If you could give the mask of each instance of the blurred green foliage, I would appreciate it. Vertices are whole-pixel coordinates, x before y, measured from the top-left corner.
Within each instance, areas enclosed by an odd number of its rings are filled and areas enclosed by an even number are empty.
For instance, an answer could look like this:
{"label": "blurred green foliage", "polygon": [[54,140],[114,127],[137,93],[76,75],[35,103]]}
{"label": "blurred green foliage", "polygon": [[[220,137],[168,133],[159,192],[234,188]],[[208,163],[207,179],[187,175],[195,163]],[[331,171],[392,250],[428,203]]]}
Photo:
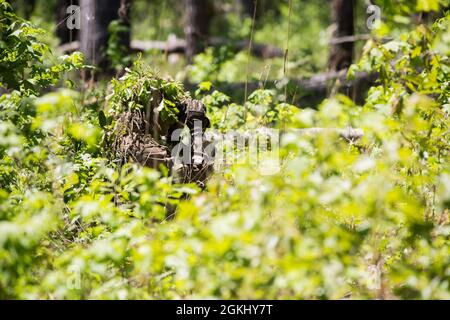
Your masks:
{"label": "blurred green foliage", "polygon": [[[130,164],[121,167],[107,159],[101,145],[110,123],[107,110],[120,111],[125,100],[128,104],[149,102],[147,93],[153,86],[163,91],[168,102],[175,96],[186,94],[178,83],[163,81],[138,65],[121,79],[113,80],[106,97],[102,92],[79,93],[63,87],[55,88],[63,72],[83,67],[81,55],[76,53],[56,63],[45,45],[32,35],[41,31],[13,15],[5,1],[0,0],[0,43],[10,43],[0,54],[0,268],[0,299],[77,299],[246,298],[325,299],[354,298],[450,299],[450,168],[449,149],[450,17],[440,19],[431,26],[420,25],[384,44],[373,41],[366,42],[362,59],[349,73],[349,78],[357,71],[377,72],[379,78],[363,106],[357,106],[347,97],[339,95],[325,101],[316,109],[299,109],[283,103],[277,91],[259,90],[250,94],[244,106],[236,104],[206,81],[200,84],[196,94],[207,106],[213,128],[225,131],[233,129],[278,128],[282,131],[280,150],[281,169],[276,175],[263,175],[261,166],[277,160],[266,154],[259,165],[237,164],[216,172],[202,192],[192,185],[175,185],[168,174]],[[349,141],[330,131],[308,136],[291,128],[363,128],[364,136],[358,141]],[[165,218],[167,206],[178,206],[174,220]]]}

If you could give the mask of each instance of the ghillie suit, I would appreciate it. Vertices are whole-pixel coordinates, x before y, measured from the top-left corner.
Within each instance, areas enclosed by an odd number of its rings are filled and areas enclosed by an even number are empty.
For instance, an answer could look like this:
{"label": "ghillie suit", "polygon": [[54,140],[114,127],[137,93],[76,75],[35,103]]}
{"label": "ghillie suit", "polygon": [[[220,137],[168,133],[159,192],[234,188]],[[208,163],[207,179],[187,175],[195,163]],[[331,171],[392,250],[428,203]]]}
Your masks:
{"label": "ghillie suit", "polygon": [[[136,72],[131,72],[113,84],[115,93],[111,95],[115,121],[112,137],[112,147],[115,158],[123,162],[135,162],[145,166],[161,170],[161,165],[166,166],[174,177],[176,182],[183,183],[194,182],[202,186],[212,170],[212,161],[211,156],[204,153],[204,145],[203,132],[210,126],[204,104],[187,96],[178,84],[165,81],[153,76],[143,76]],[[182,142],[182,135],[183,129],[187,129],[190,136],[187,144]],[[126,94],[118,90],[126,90]]]}

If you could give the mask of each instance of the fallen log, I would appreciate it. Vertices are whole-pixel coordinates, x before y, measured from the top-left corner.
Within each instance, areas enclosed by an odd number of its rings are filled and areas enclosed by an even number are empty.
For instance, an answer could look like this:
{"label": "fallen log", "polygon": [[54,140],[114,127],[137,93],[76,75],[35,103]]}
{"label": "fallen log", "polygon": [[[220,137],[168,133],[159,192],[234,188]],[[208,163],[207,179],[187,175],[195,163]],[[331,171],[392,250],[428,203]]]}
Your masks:
{"label": "fallen log", "polygon": [[[167,54],[173,54],[175,53],[184,54],[186,49],[186,43],[185,39],[179,39],[175,37],[169,37],[168,41],[154,41],[132,40],[130,45],[132,50],[136,52],[142,52],[154,50],[164,52]],[[251,53],[256,56],[265,59],[279,57],[283,57],[284,53],[283,50],[277,47],[265,44],[257,43],[252,43]],[[208,46],[218,47],[223,46],[228,46],[233,49],[239,51],[247,49],[249,45],[249,41],[239,41],[235,42],[220,38],[210,38],[208,42]],[[60,46],[59,49],[64,52],[72,52],[80,49],[79,41],[72,41],[74,42],[67,43]]]}
{"label": "fallen log", "polygon": [[352,142],[356,141],[360,139],[364,136],[364,132],[362,129],[349,127],[344,129],[332,128],[323,128],[315,127],[313,128],[299,129],[298,131],[301,135],[310,136],[314,136],[323,133],[335,133],[339,135],[341,137],[350,142]]}
{"label": "fallen log", "polygon": [[76,41],[69,42],[62,44],[58,47],[59,50],[65,53],[70,53],[76,51],[80,49],[80,43],[77,39]]}
{"label": "fallen log", "polygon": [[333,38],[330,40],[330,44],[333,45],[356,42],[360,41],[375,40],[380,41],[383,43],[385,43],[392,40],[392,38],[385,37],[381,38],[377,38],[370,34],[361,34],[359,35],[345,36],[341,37]]}

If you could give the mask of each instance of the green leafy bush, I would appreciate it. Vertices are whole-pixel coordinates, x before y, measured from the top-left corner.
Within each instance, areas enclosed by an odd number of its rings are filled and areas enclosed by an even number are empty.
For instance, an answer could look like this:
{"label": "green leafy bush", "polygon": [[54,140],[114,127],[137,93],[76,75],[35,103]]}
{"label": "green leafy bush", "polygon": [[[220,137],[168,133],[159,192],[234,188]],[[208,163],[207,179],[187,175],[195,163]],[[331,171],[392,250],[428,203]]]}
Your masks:
{"label": "green leafy bush", "polygon": [[[449,81],[449,16],[436,22],[432,28],[422,26],[386,44],[368,42],[362,59],[352,70],[375,72],[380,76],[364,106],[356,106],[348,97],[339,96],[326,100],[315,110],[302,110],[283,103],[274,91],[258,90],[250,95],[245,105],[239,105],[217,90],[210,93],[211,83],[201,83],[197,94],[207,106],[213,129],[222,130],[280,129],[280,154],[275,157],[263,152],[259,164],[234,164],[216,172],[203,192],[194,186],[176,184],[168,174],[130,164],[120,166],[106,157],[103,142],[112,121],[108,113],[146,105],[152,98],[145,93],[154,88],[163,93],[162,108],[170,119],[173,102],[186,94],[180,84],[162,80],[137,66],[119,80],[114,80],[101,104],[66,88],[43,94],[41,90],[58,82],[60,72],[82,67],[79,54],[64,58],[71,63],[45,66],[41,55],[22,48],[21,43],[31,42],[35,48],[44,48],[39,41],[26,36],[29,24],[15,24],[14,28],[1,23],[2,40],[15,42],[0,62],[2,68],[18,57],[18,50],[29,52],[20,58],[20,71],[5,79],[4,68],[0,73],[2,87],[7,89],[0,100],[0,298],[78,299],[245,298],[305,299],[376,298],[450,299],[450,236]],[[365,132],[361,139],[345,139],[332,128],[360,128]],[[278,160],[281,165],[277,174],[263,175],[260,168]],[[1,17],[16,20],[4,0],[0,0]],[[298,129],[318,127],[326,129],[312,135]],[[176,216],[168,218],[166,210],[176,208]],[[21,37],[8,38],[16,29]],[[32,87],[24,83],[37,78]]]}

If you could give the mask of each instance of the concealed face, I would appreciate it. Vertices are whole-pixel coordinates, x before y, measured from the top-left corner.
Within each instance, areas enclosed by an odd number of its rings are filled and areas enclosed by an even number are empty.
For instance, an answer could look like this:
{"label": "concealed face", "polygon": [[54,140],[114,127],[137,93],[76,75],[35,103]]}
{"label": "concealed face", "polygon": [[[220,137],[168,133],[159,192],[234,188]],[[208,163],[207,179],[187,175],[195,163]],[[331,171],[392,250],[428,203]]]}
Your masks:
{"label": "concealed face", "polygon": [[183,102],[184,108],[185,119],[184,123],[191,129],[192,129],[196,120],[201,121],[202,125],[202,131],[203,131],[210,127],[210,122],[206,115],[206,107],[201,101],[190,98],[186,98]]}
{"label": "concealed face", "polygon": [[[169,121],[161,117],[157,108],[150,109],[150,114],[146,115],[147,128],[146,132],[152,135],[155,140],[161,143],[168,143],[172,134],[175,130],[186,126],[192,131],[194,127],[194,122],[198,123],[200,120],[202,132],[203,132],[210,127],[210,122],[206,115],[206,107],[201,101],[190,98],[185,98],[177,107],[179,111],[177,115],[177,121]],[[155,103],[154,106],[159,106],[159,103]],[[162,97],[156,97],[161,101]],[[162,137],[165,137],[165,141],[163,141]]]}

